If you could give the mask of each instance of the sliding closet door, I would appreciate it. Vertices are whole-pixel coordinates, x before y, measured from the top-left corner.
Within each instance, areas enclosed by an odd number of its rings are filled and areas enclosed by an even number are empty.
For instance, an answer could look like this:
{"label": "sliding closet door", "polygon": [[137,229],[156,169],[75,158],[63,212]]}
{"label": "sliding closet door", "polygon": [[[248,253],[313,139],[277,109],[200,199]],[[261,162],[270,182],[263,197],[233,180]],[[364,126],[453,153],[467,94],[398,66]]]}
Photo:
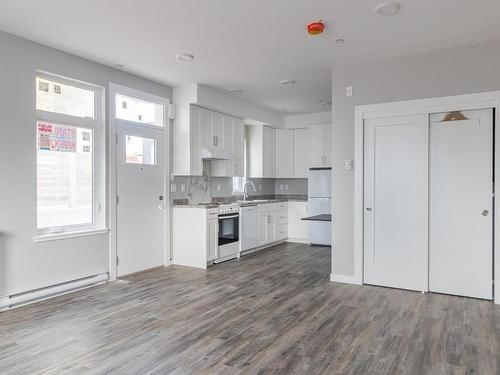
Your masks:
{"label": "sliding closet door", "polygon": [[364,283],[399,288],[423,291],[428,290],[428,122],[428,115],[365,120],[364,223]]}
{"label": "sliding closet door", "polygon": [[493,204],[492,200],[493,154],[493,110],[478,110],[449,115],[437,114],[431,116],[430,133],[430,177],[429,290],[443,293],[487,299],[492,299],[492,266],[493,262],[492,247]]}

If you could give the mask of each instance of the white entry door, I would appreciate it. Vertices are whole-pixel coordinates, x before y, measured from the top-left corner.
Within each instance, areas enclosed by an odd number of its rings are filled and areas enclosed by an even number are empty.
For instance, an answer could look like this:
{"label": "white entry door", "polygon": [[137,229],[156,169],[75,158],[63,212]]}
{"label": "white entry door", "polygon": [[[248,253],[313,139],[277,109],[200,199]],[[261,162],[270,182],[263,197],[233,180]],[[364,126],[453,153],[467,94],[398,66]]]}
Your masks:
{"label": "white entry door", "polygon": [[453,121],[444,121],[446,114],[431,114],[430,133],[430,222],[429,244],[430,248],[429,271],[429,291],[487,299],[492,299],[492,261],[493,201],[492,197],[493,165],[493,110],[479,110],[462,112],[465,118]]}
{"label": "white entry door", "polygon": [[365,120],[364,223],[364,283],[369,284],[423,291],[428,290],[428,279],[427,275],[428,261],[428,115],[391,118]]}
{"label": "white entry door", "polygon": [[164,130],[121,122],[117,122],[117,252],[118,258],[117,275],[121,276],[164,265],[165,261],[165,211],[169,205],[165,201],[164,180]]}

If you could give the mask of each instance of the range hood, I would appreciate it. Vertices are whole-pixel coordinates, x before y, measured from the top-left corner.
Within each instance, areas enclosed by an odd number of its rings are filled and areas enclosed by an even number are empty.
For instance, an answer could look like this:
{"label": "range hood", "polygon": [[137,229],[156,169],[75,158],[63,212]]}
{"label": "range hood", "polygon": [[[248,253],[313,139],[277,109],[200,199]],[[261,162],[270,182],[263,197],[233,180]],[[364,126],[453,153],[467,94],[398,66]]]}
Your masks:
{"label": "range hood", "polygon": [[202,149],[201,155],[203,160],[229,160],[231,159],[231,155],[223,151],[218,151],[210,150],[204,147]]}

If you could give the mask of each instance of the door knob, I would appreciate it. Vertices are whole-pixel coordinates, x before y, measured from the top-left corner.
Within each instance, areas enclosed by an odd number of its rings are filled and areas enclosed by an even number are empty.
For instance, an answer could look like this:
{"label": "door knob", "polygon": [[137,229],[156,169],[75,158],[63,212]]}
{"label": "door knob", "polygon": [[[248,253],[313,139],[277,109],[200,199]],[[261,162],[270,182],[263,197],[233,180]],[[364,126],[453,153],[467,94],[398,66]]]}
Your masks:
{"label": "door knob", "polygon": [[368,212],[372,212],[372,208],[368,208],[370,207],[366,208],[367,213]]}
{"label": "door knob", "polygon": [[159,198],[160,202],[161,201],[164,199],[163,195],[160,195]]}
{"label": "door knob", "polygon": [[488,216],[489,212],[488,210],[484,210],[482,213],[483,216]]}

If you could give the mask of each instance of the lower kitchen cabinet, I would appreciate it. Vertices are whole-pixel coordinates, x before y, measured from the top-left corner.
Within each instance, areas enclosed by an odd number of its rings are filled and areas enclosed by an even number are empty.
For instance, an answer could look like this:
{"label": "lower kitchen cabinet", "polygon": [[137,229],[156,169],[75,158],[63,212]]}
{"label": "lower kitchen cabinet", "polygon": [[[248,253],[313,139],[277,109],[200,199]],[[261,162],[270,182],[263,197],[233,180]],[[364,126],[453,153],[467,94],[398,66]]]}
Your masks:
{"label": "lower kitchen cabinet", "polygon": [[206,235],[207,239],[207,261],[212,261],[218,257],[218,219],[216,214],[214,217],[209,217],[207,220],[207,231]]}
{"label": "lower kitchen cabinet", "polygon": [[307,202],[295,201],[288,201],[288,232],[287,237],[289,241],[294,242],[301,242],[308,243],[308,228],[307,221],[300,220],[303,218],[308,216],[307,209]]}
{"label": "lower kitchen cabinet", "polygon": [[207,263],[218,257],[218,208],[208,209],[200,207],[180,206],[173,208],[172,223],[173,264],[206,269]]}

